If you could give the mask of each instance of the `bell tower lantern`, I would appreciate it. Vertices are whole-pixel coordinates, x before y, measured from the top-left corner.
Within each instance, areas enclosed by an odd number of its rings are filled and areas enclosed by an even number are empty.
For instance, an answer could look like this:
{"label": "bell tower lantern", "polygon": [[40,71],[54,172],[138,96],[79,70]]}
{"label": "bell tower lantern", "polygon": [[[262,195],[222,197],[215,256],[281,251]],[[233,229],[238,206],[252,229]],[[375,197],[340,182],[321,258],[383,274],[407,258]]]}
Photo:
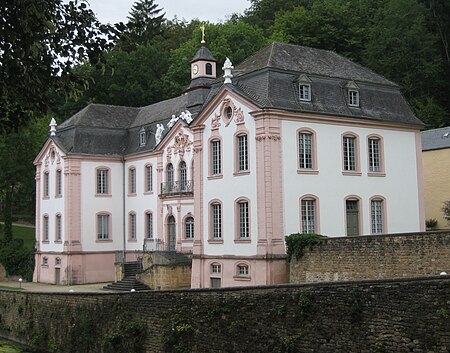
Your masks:
{"label": "bell tower lantern", "polygon": [[216,66],[217,60],[213,57],[211,53],[207,47],[205,47],[205,28],[203,24],[200,28],[201,28],[202,32],[201,48],[197,52],[191,62],[191,80],[194,80],[198,78],[205,78],[216,79]]}
{"label": "bell tower lantern", "polygon": [[212,84],[216,77],[216,72],[217,60],[214,58],[209,50],[205,45],[205,28],[203,24],[201,27],[202,34],[201,47],[191,61],[191,82],[189,86],[185,91],[188,95],[188,108],[191,112],[200,111],[200,110],[208,95]]}

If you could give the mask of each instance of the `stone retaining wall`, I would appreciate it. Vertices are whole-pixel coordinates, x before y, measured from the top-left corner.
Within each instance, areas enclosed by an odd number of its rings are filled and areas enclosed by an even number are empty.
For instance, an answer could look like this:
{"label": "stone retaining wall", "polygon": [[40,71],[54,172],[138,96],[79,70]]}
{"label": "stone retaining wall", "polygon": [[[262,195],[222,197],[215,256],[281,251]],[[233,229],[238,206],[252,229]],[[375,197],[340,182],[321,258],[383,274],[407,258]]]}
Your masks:
{"label": "stone retaining wall", "polygon": [[118,294],[102,293],[85,294],[79,293],[53,294],[0,291],[0,330],[3,335],[57,353],[92,352],[98,353],[143,352],[155,353],[162,352],[299,352],[342,353],[354,352],[367,353],[390,352],[394,353],[419,352],[450,353],[450,275],[445,277],[274,286],[268,287],[139,292]]}

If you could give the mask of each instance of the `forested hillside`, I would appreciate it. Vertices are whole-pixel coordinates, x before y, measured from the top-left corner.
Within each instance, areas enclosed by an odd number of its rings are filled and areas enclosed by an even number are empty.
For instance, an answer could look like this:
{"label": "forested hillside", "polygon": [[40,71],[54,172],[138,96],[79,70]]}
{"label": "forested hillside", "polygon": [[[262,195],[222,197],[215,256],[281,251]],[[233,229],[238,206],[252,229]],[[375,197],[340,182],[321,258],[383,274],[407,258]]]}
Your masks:
{"label": "forested hillside", "polygon": [[[0,29],[4,32],[0,39],[0,82],[2,93],[0,105],[0,204],[9,211],[14,204],[17,211],[33,212],[33,158],[46,138],[46,125],[52,116],[61,122],[89,103],[99,103],[132,106],[143,106],[181,94],[188,85],[190,78],[190,61],[200,46],[200,23],[197,19],[189,22],[165,18],[163,8],[158,5],[157,0],[138,0],[131,9],[126,23],[108,25],[99,23],[86,3],[81,1],[77,5],[63,4],[58,0],[36,0],[30,5],[26,0],[4,0],[0,6]],[[450,125],[450,0],[251,0],[249,8],[242,14],[235,14],[222,23],[205,23],[207,46],[218,60],[220,69],[227,55],[235,65],[274,40],[333,50],[367,67],[400,85],[405,96],[418,117],[424,122],[426,129]]]}

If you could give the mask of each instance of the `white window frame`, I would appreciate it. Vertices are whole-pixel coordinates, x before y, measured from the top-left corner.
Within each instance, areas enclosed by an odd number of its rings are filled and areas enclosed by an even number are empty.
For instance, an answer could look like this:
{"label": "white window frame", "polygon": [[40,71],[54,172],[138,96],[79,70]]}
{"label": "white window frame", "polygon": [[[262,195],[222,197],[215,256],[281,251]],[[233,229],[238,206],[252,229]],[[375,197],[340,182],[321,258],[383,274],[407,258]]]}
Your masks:
{"label": "white window frame", "polygon": [[192,216],[188,216],[185,220],[185,239],[189,239],[190,240],[194,239],[194,219]]}
{"label": "white window frame", "polygon": [[317,227],[317,200],[309,197],[301,198],[300,205],[300,213],[301,229],[301,233],[314,233],[318,232]]}
{"label": "white window frame", "polygon": [[307,83],[300,82],[299,85],[299,97],[300,101],[311,101],[311,85]]}
{"label": "white window frame", "polygon": [[384,225],[385,218],[384,209],[384,199],[375,198],[371,200],[371,233],[374,234],[378,234],[376,235],[382,234],[385,232]]}
{"label": "white window frame", "polygon": [[211,205],[211,215],[212,239],[215,240],[221,240],[222,238],[222,204],[217,202],[212,204]]}
{"label": "white window frame", "polygon": [[357,138],[352,135],[344,135],[342,139],[343,147],[343,167],[344,171],[354,172],[357,171],[358,166],[357,165]]}
{"label": "white window frame", "polygon": [[216,139],[211,141],[211,174],[214,176],[220,175],[222,174],[222,170],[221,159],[222,158],[221,153],[222,148],[220,139]]}
{"label": "white window frame", "polygon": [[152,192],[153,190],[153,170],[152,165],[146,165],[145,168],[145,191],[148,192]]}
{"label": "white window frame", "polygon": [[108,195],[109,193],[109,174],[110,170],[105,168],[98,168],[96,171],[97,182],[96,183],[96,193],[99,195]]}
{"label": "white window frame", "polygon": [[109,214],[101,213],[102,214],[97,214],[97,240],[100,241],[110,240],[111,236],[110,235],[110,216]]}
{"label": "white window frame", "polygon": [[382,156],[381,139],[377,137],[369,137],[368,140],[368,156],[369,168],[369,172],[374,173],[379,173],[383,171],[382,168]]}
{"label": "white window frame", "polygon": [[348,92],[348,105],[354,107],[359,107],[360,103],[359,90],[353,89],[349,89]]}
{"label": "white window frame", "polygon": [[241,134],[237,136],[237,143],[238,161],[237,165],[238,169],[238,172],[244,172],[249,170],[248,149],[248,135],[246,134]]}
{"label": "white window frame", "polygon": [[308,131],[303,130],[298,132],[299,160],[299,169],[307,169],[311,170],[314,169],[314,147],[313,143],[314,135],[313,133]]}

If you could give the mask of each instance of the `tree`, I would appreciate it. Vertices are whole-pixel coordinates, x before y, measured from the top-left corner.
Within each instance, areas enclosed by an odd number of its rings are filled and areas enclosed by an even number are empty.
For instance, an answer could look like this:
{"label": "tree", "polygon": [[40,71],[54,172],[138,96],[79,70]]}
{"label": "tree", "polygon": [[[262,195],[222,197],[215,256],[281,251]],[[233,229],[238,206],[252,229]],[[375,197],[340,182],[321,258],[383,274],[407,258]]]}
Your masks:
{"label": "tree", "polygon": [[31,116],[38,114],[46,114],[49,109],[48,93],[53,90],[58,91],[73,92],[79,82],[74,82],[74,77],[71,73],[71,69],[75,63],[88,59],[92,64],[100,64],[103,51],[111,45],[116,33],[112,27],[100,24],[83,0],[74,0],[64,4],[61,0],[2,0],[0,7],[0,26],[1,30],[0,43],[0,132],[18,131],[19,127],[27,122]]}
{"label": "tree", "polygon": [[33,119],[27,127],[23,127],[19,132],[11,132],[7,134],[0,135],[0,202],[4,205],[3,210],[5,226],[4,233],[6,240],[12,240],[12,212],[13,206],[20,206],[22,212],[26,212],[34,214],[34,205],[35,169],[33,165],[33,160],[47,137],[48,123],[49,117],[38,119]]}
{"label": "tree", "polygon": [[148,44],[154,40],[156,36],[160,35],[162,31],[162,25],[165,19],[165,13],[160,14],[162,11],[153,0],[139,0],[134,3],[128,17],[128,22],[126,25],[126,30],[121,34],[121,38],[119,43],[119,47],[128,51],[134,50],[139,45]]}

